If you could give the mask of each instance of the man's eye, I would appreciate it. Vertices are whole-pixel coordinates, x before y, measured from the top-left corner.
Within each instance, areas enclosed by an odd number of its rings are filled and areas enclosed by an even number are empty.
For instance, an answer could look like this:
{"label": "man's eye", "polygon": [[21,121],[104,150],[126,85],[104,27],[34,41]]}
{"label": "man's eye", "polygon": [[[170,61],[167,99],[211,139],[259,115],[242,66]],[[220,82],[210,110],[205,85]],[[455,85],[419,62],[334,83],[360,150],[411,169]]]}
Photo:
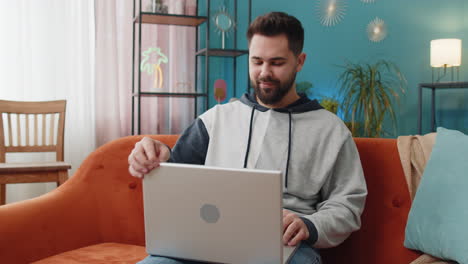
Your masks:
{"label": "man's eye", "polygon": [[260,65],[263,63],[260,61],[253,61],[253,64],[256,65]]}
{"label": "man's eye", "polygon": [[283,65],[283,63],[272,63],[273,66],[279,66]]}

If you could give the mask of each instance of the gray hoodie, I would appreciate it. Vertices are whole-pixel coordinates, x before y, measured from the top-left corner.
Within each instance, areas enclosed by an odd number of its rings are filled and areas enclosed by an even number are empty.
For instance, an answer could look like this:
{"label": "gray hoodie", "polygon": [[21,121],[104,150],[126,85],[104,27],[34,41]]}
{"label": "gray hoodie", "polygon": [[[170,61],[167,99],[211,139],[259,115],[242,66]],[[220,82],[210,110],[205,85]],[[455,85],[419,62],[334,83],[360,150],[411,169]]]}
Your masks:
{"label": "gray hoodie", "polygon": [[283,207],[299,214],[307,226],[310,235],[308,241],[313,246],[319,248],[333,247],[341,243],[354,231],[359,230],[361,223],[360,217],[364,207],[367,190],[358,153],[350,132],[339,118],[321,107],[316,100],[310,100],[302,93],[297,101],[285,108],[279,109],[269,109],[258,104],[254,95],[245,94],[239,101],[213,107],[202,115],[188,128],[183,133],[172,151],[171,162],[198,164],[231,168],[249,168],[279,170],[283,172]]}

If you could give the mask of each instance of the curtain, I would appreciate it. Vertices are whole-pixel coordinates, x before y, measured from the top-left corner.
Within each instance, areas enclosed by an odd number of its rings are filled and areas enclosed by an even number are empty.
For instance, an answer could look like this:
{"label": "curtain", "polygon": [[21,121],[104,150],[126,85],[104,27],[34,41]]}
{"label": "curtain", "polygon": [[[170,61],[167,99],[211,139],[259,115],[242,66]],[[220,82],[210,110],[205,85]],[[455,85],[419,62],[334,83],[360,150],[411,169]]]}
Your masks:
{"label": "curtain", "polygon": [[[131,134],[132,93],[132,59],[133,1],[123,0],[97,0],[96,5],[96,136],[98,146],[117,138]],[[143,53],[150,49],[157,50],[168,59],[160,61],[161,57],[156,57],[157,52],[150,53],[146,62],[150,72],[141,71],[141,83],[142,91],[155,92],[194,92],[195,66],[195,28],[188,27],[142,24],[142,61],[144,57]],[[194,113],[193,100],[182,98],[167,98],[146,97],[142,99],[141,118],[141,134],[175,134],[180,133],[193,121]],[[172,0],[163,2],[167,7],[168,13],[187,14],[194,14],[196,0]],[[151,1],[143,0],[142,7],[144,11],[150,11]],[[135,82],[137,82],[138,72],[140,65],[136,65],[135,72]],[[135,52],[136,59],[139,54]]]}
{"label": "curtain", "polygon": [[95,4],[96,6],[96,142],[98,146],[117,138],[130,134],[131,120],[131,93],[132,29],[132,20],[133,0],[96,0]]}
{"label": "curtain", "polygon": [[[65,161],[72,164],[72,169],[68,175],[72,175],[87,155],[95,149],[94,86],[94,53],[95,49],[94,0],[18,0],[12,1],[0,0],[0,98],[7,100],[30,101],[39,101],[67,99],[67,106],[65,124],[65,138],[64,143]],[[56,187],[55,183],[36,183],[32,184],[7,184],[7,202],[9,203],[38,196]],[[34,161],[43,161],[56,158],[50,153],[38,153],[30,154],[12,153],[7,155],[6,162],[19,162],[27,160]]]}

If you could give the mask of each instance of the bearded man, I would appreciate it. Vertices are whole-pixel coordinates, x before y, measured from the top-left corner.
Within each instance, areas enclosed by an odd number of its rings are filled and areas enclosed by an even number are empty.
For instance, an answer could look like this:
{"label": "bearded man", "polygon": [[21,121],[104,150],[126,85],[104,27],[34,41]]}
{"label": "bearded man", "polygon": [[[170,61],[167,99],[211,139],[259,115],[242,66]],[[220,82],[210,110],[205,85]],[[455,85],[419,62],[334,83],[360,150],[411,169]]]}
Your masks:
{"label": "bearded man", "polygon": [[[281,12],[271,12],[255,19],[249,27],[247,34],[249,45],[249,75],[254,90],[253,94],[244,94],[240,100],[222,105],[217,105],[200,116],[182,134],[173,150],[160,142],[146,138],[137,143],[129,158],[129,172],[136,177],[142,177],[164,161],[207,165],[221,167],[279,170],[283,171],[283,241],[285,245],[299,246],[291,258],[290,263],[321,263],[318,248],[336,247],[361,226],[360,217],[364,207],[367,190],[357,149],[349,130],[337,116],[323,109],[316,100],[310,100],[306,95],[297,93],[295,85],[296,74],[301,71],[307,56],[303,53],[304,31],[300,21],[294,17]],[[199,263],[191,261],[172,259],[156,256],[148,256],[140,264],[159,263]]]}

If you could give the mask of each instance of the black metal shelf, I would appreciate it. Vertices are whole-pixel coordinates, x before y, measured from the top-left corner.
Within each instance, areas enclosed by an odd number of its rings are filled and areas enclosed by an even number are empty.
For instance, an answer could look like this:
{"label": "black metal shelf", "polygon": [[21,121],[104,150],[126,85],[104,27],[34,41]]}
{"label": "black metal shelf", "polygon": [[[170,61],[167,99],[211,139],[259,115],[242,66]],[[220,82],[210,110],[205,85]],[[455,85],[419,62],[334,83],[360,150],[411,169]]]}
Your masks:
{"label": "black metal shelf", "polygon": [[418,85],[422,87],[423,88],[432,88],[436,89],[453,88],[459,88],[463,89],[464,88],[468,88],[468,82],[440,82],[438,83],[422,83]]}
{"label": "black metal shelf", "polygon": [[250,53],[248,51],[248,50],[228,49],[211,49],[213,48],[207,49],[206,48],[199,50],[196,54],[196,56],[209,56],[228,57],[236,57]]}
{"label": "black metal shelf", "polygon": [[436,90],[441,89],[464,89],[468,88],[468,82],[465,81],[461,82],[444,82],[420,83],[418,87],[418,133],[422,135],[422,105],[423,95],[422,97],[423,88],[431,89],[431,132],[436,132],[436,120],[435,113],[436,109],[435,94]]}
{"label": "black metal shelf", "polygon": [[[210,0],[205,0],[205,11],[199,10],[199,0],[196,0],[196,15],[187,15],[147,12],[142,10],[142,0],[133,0],[133,33],[132,56],[132,120],[131,134],[141,134],[141,98],[159,97],[170,98],[175,97],[192,99],[194,103],[194,119],[198,116],[200,111],[207,111],[209,104],[210,75],[209,70],[210,56],[232,58],[233,68],[233,95],[236,95],[237,63],[238,57],[243,55],[248,54],[248,50],[237,50],[237,31],[233,35],[233,45],[232,49],[217,49],[207,48],[201,49],[201,32],[200,27],[204,28],[204,45],[209,48],[210,40],[210,17],[211,13]],[[152,92],[142,91],[141,82],[141,73],[139,66],[141,62],[142,40],[142,24],[167,25],[193,27],[195,28],[195,49],[196,53],[195,66],[195,92]],[[237,0],[234,0],[233,6],[234,20],[238,20],[237,9]],[[248,0],[248,24],[250,24],[251,16],[251,0]],[[198,59],[204,62],[203,68]],[[247,87],[249,87],[249,81],[247,77]],[[199,81],[200,76],[202,78],[200,83]]]}
{"label": "black metal shelf", "polygon": [[148,97],[184,97],[188,98],[199,97],[204,97],[208,95],[205,93],[191,93],[163,92],[141,92],[139,93],[133,93],[132,97],[139,97],[137,96]]}
{"label": "black metal shelf", "polygon": [[158,24],[167,25],[186,26],[197,27],[209,19],[205,16],[190,16],[186,15],[166,14],[156,13],[142,12],[140,16],[136,16],[134,19],[134,23],[138,23],[141,17],[141,24]]}

